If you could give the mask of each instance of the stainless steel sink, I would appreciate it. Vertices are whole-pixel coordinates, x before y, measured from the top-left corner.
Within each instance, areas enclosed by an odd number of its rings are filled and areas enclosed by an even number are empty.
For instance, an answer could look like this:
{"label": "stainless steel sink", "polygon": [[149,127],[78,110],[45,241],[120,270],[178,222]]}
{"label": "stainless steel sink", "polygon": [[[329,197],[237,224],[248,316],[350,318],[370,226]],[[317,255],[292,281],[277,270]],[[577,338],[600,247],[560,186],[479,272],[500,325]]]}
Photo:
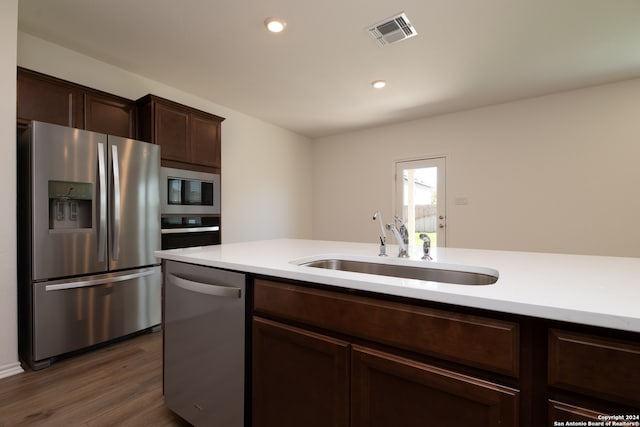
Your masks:
{"label": "stainless steel sink", "polygon": [[322,259],[299,264],[304,266],[361,273],[379,275],[438,282],[453,284],[470,285],[488,285],[493,284],[498,280],[498,276],[476,272],[446,269],[440,268],[421,267],[408,265],[392,264],[387,264],[371,262],[337,259]]}

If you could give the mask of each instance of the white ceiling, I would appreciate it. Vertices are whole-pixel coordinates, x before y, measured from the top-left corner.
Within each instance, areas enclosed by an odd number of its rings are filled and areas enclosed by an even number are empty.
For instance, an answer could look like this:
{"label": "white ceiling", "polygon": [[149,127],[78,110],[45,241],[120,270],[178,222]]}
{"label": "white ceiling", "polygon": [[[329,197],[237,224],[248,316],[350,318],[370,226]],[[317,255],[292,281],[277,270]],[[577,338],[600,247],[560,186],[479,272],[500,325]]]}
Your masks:
{"label": "white ceiling", "polygon": [[[593,85],[640,76],[640,0],[233,0],[19,0],[19,26],[20,30],[310,137],[315,137]],[[365,29],[370,25],[404,10],[419,35],[386,47],[379,47]],[[276,15],[288,21],[286,31],[275,36],[264,29],[263,20]],[[384,78],[389,83],[384,90],[373,90],[371,81]]]}

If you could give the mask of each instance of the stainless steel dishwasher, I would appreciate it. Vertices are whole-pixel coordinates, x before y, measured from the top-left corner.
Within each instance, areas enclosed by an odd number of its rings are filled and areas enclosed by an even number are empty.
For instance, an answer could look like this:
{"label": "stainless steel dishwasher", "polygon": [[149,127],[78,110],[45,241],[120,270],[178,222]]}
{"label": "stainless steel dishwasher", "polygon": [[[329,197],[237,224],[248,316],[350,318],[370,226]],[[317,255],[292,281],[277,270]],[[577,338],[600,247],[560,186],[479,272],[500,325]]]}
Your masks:
{"label": "stainless steel dishwasher", "polygon": [[244,427],[244,420],[245,284],[245,274],[172,261],[167,261],[165,271],[164,382],[165,405],[194,426]]}

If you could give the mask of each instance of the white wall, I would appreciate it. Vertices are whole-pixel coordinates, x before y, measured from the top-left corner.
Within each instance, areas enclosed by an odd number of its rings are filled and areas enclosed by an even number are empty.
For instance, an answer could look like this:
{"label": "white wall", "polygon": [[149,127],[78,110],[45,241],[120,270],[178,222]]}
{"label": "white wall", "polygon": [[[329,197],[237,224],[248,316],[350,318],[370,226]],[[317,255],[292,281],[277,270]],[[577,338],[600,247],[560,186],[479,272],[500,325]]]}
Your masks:
{"label": "white wall", "polygon": [[19,372],[17,340],[17,305],[16,268],[16,215],[15,204],[10,202],[16,200],[16,115],[15,104],[16,82],[16,45],[18,0],[5,0],[0,3],[0,95],[0,145],[3,154],[0,158],[0,180],[3,184],[2,195],[6,208],[0,211],[0,378]]}
{"label": "white wall", "polygon": [[18,65],[30,69],[131,99],[137,99],[149,93],[179,102],[226,118],[222,125],[222,233],[223,243],[284,237],[310,238],[312,226],[311,204],[312,154],[311,141],[307,138],[190,94],[67,49],[24,33],[18,33]]}
{"label": "white wall", "polygon": [[[379,208],[388,220],[392,213],[393,165],[395,160],[445,154],[447,158],[448,247],[480,248],[626,256],[640,256],[640,124],[640,79],[638,79],[425,119],[314,140],[314,222],[313,237],[319,239],[377,242],[378,225],[371,221],[371,214]],[[454,206],[454,198],[465,196],[469,202],[466,206]]]}

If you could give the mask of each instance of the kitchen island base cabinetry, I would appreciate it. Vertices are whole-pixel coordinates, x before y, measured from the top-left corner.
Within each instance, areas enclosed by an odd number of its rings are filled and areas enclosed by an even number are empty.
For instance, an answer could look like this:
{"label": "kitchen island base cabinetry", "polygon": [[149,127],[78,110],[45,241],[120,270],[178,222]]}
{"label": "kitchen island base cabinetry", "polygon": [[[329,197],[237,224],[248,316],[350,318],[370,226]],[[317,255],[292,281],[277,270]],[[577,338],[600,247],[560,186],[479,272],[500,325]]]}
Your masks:
{"label": "kitchen island base cabinetry", "polygon": [[565,425],[569,421],[601,421],[613,416],[630,416],[630,422],[640,422],[640,401],[640,343],[637,334],[538,319],[388,297],[320,286],[316,284],[255,277],[253,282],[253,390],[254,426],[310,425],[367,427],[424,426],[509,426],[528,427]]}
{"label": "kitchen island base cabinetry", "polygon": [[260,318],[253,317],[253,427],[347,427],[349,423],[349,383],[348,379],[349,367],[349,343],[280,323]]}
{"label": "kitchen island base cabinetry", "polygon": [[[568,421],[601,421],[613,416],[622,416],[624,421],[640,423],[640,342],[636,339],[627,339],[628,334],[623,338],[614,338],[610,336],[579,332],[562,328],[551,328],[548,332],[548,382],[550,393],[555,397],[549,400],[549,423]],[[609,335],[615,334],[614,330]]]}
{"label": "kitchen island base cabinetry", "polygon": [[430,425],[441,427],[476,426],[519,426],[518,406],[519,398],[517,391],[509,388],[409,359],[359,346],[354,346],[352,350],[352,427],[390,427],[394,426],[415,427]]}
{"label": "kitchen island base cabinetry", "polygon": [[[263,279],[254,279],[253,351],[253,423],[254,427],[289,426],[341,426],[382,427],[435,425],[444,427],[465,425],[484,426],[522,426],[519,411],[520,391],[467,373],[479,370],[473,366],[491,367],[495,374],[485,372],[482,376],[494,376],[509,373],[517,374],[513,341],[518,336],[516,324],[482,317],[462,315],[379,299]],[[445,354],[455,345],[449,342],[438,351],[435,326],[445,326],[450,334],[467,337],[467,341],[458,341],[460,352],[471,342],[472,351],[450,359],[470,361],[478,358],[478,364],[469,362],[470,367],[461,367],[461,372],[424,362],[432,354]],[[479,354],[490,354],[490,347],[497,344],[509,354],[497,358],[499,362],[479,359]],[[486,348],[482,348],[482,341],[473,337],[479,330],[490,336],[497,331],[497,338],[486,341]],[[402,327],[403,321],[405,330],[393,334],[393,328]]]}
{"label": "kitchen island base cabinetry", "polygon": [[345,427],[349,426],[370,427],[422,427],[426,423],[442,427],[467,425],[482,426],[518,426],[518,391],[512,389],[392,354],[361,346],[289,325],[254,316],[253,324],[253,427]]}

